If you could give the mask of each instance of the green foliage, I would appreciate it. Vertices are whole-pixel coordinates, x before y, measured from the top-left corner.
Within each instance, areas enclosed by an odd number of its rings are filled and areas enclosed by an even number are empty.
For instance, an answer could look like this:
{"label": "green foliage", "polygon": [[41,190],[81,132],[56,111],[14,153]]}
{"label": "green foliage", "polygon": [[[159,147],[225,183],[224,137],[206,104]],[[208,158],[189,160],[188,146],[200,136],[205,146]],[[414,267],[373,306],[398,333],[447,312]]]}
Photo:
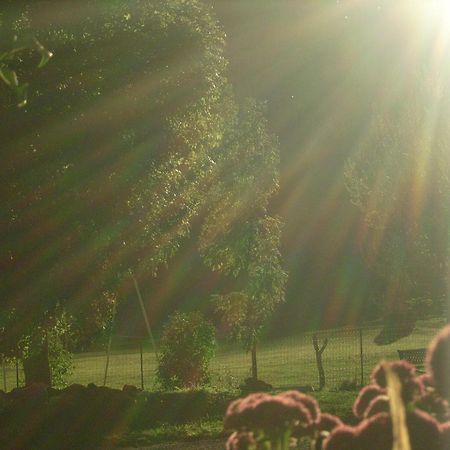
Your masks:
{"label": "green foliage", "polygon": [[287,277],[281,263],[280,244],[282,224],[279,218],[270,216],[267,211],[269,199],[278,190],[278,176],[279,152],[276,138],[269,133],[265,113],[264,106],[252,100],[248,100],[235,113],[235,118],[228,128],[224,138],[223,147],[216,152],[216,167],[213,173],[211,187],[208,193],[210,200],[200,239],[200,248],[206,263],[214,270],[243,279],[241,292],[228,294],[216,297],[217,308],[231,326],[233,336],[239,339],[248,350],[253,345],[263,325],[273,312],[276,305],[284,299],[284,289]]}
{"label": "green foliage", "polygon": [[[203,183],[214,165],[210,154],[221,142],[225,125],[228,121],[232,102],[225,73],[226,61],[223,55],[224,35],[207,8],[195,0],[143,1],[96,1],[79,1],[72,12],[67,5],[44,2],[20,2],[21,9],[12,1],[6,15],[1,14],[1,42],[10,42],[15,35],[34,35],[40,61],[35,61],[36,52],[20,52],[20,64],[13,68],[16,78],[33,80],[32,100],[18,110],[8,89],[0,89],[0,138],[2,145],[0,228],[0,294],[3,299],[0,316],[8,317],[9,348],[26,339],[38,345],[39,339],[27,339],[46,331],[46,316],[52,315],[57,304],[64,305],[73,321],[73,334],[80,336],[79,347],[87,346],[94,330],[105,330],[111,311],[108,293],[122,289],[130,267],[138,274],[154,274],[177,250],[189,233],[191,219],[198,213],[203,196]],[[58,57],[57,63],[47,65],[45,72],[38,69],[49,55],[38,42],[44,42]],[[3,71],[4,77],[10,84],[15,82],[11,72]],[[73,13],[74,18],[82,13],[83,20],[66,20]]]}
{"label": "green foliage", "polygon": [[76,314],[72,314],[70,323],[71,331],[68,342],[69,349],[72,351],[79,351],[86,350],[95,341],[105,337],[113,325],[117,303],[117,297],[115,293],[108,291],[103,291],[99,297],[92,300],[91,302],[84,304],[82,310]]}
{"label": "green foliage", "polygon": [[73,357],[72,353],[65,349],[62,339],[52,336],[49,340],[48,350],[49,354],[49,361],[51,372],[52,382],[52,386],[59,387],[63,387],[67,385],[68,377],[73,373]]}
{"label": "green foliage", "polygon": [[0,51],[0,78],[13,93],[18,101],[17,107],[24,107],[27,103],[29,83],[20,81],[13,67],[21,63],[23,54],[31,50],[33,50],[39,54],[40,58],[39,62],[36,67],[40,69],[45,66],[53,55],[50,51],[43,46],[36,38],[24,37],[19,38],[15,35],[10,49],[4,51]]}
{"label": "green foliage", "polygon": [[[447,289],[450,240],[450,156],[448,149],[450,138],[448,93],[423,80],[416,92],[405,94],[401,105],[388,109],[377,115],[371,127],[366,146],[360,149],[347,163],[346,184],[352,201],[360,211],[363,223],[360,243],[367,262],[386,282],[386,291],[392,302],[405,303],[408,297],[418,298],[429,297],[437,299],[445,295]],[[429,107],[431,103],[439,106],[439,112]]]}
{"label": "green foliage", "polygon": [[209,380],[208,365],[215,352],[215,334],[214,327],[208,322],[203,317],[199,312],[186,313],[176,312],[170,319],[164,328],[159,351],[157,376],[162,386],[167,389],[182,388],[189,388],[204,384]]}

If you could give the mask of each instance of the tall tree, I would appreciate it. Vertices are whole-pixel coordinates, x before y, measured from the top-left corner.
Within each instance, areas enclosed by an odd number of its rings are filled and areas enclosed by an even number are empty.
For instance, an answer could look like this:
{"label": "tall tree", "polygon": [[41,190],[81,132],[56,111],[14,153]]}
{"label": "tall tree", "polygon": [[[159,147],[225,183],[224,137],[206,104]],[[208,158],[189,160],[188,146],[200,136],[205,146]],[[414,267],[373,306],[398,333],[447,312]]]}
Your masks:
{"label": "tall tree", "polygon": [[218,309],[231,325],[234,336],[241,340],[252,355],[252,377],[257,379],[256,346],[262,328],[278,303],[284,299],[284,291],[287,275],[282,266],[280,250],[281,224],[280,218],[269,216],[269,201],[278,189],[278,180],[279,150],[275,137],[269,132],[263,106],[253,100],[246,100],[238,109],[224,136],[222,146],[218,147],[215,158],[216,165],[210,179],[209,200],[200,239],[200,247],[205,261],[212,269],[239,278],[240,292],[224,293],[216,298]]}
{"label": "tall tree", "polygon": [[55,60],[44,73],[36,69],[35,54],[24,55],[14,68],[20,80],[25,73],[34,82],[28,105],[20,109],[15,107],[17,100],[8,89],[0,87],[1,195],[0,226],[0,337],[1,353],[22,356],[26,361],[27,381],[48,381],[47,335],[58,320],[54,310],[63,307],[69,316],[91,318],[95,315],[101,318],[110,305],[108,292],[120,290],[127,270],[154,272],[174,253],[188,233],[190,220],[196,214],[202,199],[198,187],[214,163],[209,153],[219,146],[231,109],[223,55],[224,35],[207,9],[195,0],[143,1],[110,1],[94,0],[79,2],[21,2],[22,10],[4,9],[3,16],[15,17],[13,26],[6,28],[0,20],[2,37],[12,38],[11,33],[29,32],[55,54]]}

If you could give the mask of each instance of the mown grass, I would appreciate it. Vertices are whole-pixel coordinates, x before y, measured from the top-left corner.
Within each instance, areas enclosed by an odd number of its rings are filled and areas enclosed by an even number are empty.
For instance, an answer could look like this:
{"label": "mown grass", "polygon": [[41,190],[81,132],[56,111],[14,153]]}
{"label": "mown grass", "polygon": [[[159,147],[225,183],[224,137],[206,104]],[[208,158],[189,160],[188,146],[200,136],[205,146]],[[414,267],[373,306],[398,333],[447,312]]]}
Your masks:
{"label": "mown grass", "polygon": [[[397,350],[402,349],[426,347],[432,338],[444,323],[442,319],[430,319],[418,322],[411,334],[387,345],[375,345],[374,340],[382,326],[362,327],[362,342],[358,330],[348,330],[342,329],[322,331],[318,333],[320,343],[327,337],[328,344],[323,354],[323,359],[328,389],[338,389],[343,382],[348,383],[361,384],[361,376],[364,384],[368,381],[371,370],[380,359],[398,359]],[[315,355],[312,344],[312,333],[304,333],[300,335],[262,342],[259,346],[257,354],[259,378],[278,388],[286,388],[292,386],[317,386],[318,379]],[[224,343],[220,345],[210,366],[211,378],[211,387],[220,391],[237,389],[244,379],[250,376],[250,356],[237,345]],[[112,347],[106,380],[106,386],[121,388],[125,383],[141,387],[141,366],[139,349],[133,339],[133,348],[126,348],[128,344],[115,338]],[[103,386],[107,357],[105,351],[78,354],[74,356],[73,371],[67,382],[84,384],[93,383]],[[158,388],[155,375],[156,369],[156,358],[150,346],[144,343],[143,362],[144,389],[153,390]],[[14,370],[7,370],[7,389],[14,387],[16,382]],[[361,375],[361,342],[363,353],[363,363]]]}
{"label": "mown grass", "polygon": [[[137,431],[116,437],[115,441],[119,446],[126,447],[143,447],[150,445],[164,442],[185,441],[192,441],[206,439],[225,438],[230,434],[223,430],[223,412],[219,416],[200,421],[177,425],[164,424],[147,430]],[[356,396],[357,392],[342,392],[325,391],[311,394],[318,400],[322,411],[339,416],[345,423],[354,423],[354,418],[351,411],[353,402]]]}
{"label": "mown grass", "polygon": [[[258,349],[258,377],[278,388],[309,385],[317,386],[317,368],[311,333],[305,333],[300,335],[269,341],[262,342]],[[323,360],[327,381],[327,388],[336,389],[344,382],[361,384],[361,343],[359,331],[338,329],[319,332],[319,342],[327,338],[328,344],[323,354]],[[398,359],[397,350],[402,349],[425,347],[443,324],[443,320],[436,319],[418,322],[411,334],[387,345],[375,345],[374,340],[381,327],[366,327],[362,329],[363,365],[362,369],[363,383],[367,382],[372,369],[380,359]],[[250,376],[250,356],[237,345],[221,344],[210,366],[212,386],[220,390],[236,389],[244,379]],[[126,383],[141,386],[140,355],[138,349],[114,350],[110,357],[107,378],[107,385],[113,387],[121,387]],[[103,384],[106,361],[106,353],[76,354],[71,382]],[[156,357],[149,347],[145,347],[143,359],[144,388],[149,389],[157,388],[155,377]]]}

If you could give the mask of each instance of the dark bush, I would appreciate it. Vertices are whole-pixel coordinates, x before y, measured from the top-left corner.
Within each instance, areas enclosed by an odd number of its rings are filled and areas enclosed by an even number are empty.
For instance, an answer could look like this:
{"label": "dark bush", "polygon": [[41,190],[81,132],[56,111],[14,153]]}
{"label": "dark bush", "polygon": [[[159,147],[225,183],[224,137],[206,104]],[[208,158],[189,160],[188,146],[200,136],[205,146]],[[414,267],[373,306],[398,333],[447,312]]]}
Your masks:
{"label": "dark bush", "polygon": [[14,390],[2,396],[0,403],[0,448],[4,450],[31,449],[35,450],[68,449],[78,450],[105,448],[111,448],[110,436],[119,431],[123,433],[140,429],[148,429],[163,424],[180,424],[208,418],[221,419],[231,398],[226,394],[219,394],[201,391],[161,392],[151,393],[139,390],[131,385],[122,390],[100,387],[91,384],[87,386],[75,384],[59,390],[36,384]]}
{"label": "dark bush", "polygon": [[215,352],[215,334],[214,327],[208,322],[203,317],[199,312],[186,313],[176,312],[169,320],[163,331],[158,364],[157,375],[162,387],[167,389],[184,388],[190,388],[203,385],[209,381],[208,365]]}
{"label": "dark bush", "polygon": [[245,379],[244,383],[240,385],[240,389],[242,393],[242,394],[246,394],[254,392],[266,392],[270,391],[274,388],[271,384],[267,383],[262,380],[256,379],[250,377],[250,378]]}

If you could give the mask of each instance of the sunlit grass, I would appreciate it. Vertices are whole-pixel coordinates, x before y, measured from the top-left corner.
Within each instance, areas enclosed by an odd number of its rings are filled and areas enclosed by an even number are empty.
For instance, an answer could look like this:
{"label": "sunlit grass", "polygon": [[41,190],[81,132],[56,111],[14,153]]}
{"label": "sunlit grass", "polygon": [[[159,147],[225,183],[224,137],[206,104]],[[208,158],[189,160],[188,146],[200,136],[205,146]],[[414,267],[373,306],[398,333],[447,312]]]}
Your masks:
{"label": "sunlit grass", "polygon": [[[318,386],[318,375],[311,333],[304,334],[262,342],[257,349],[258,377],[279,389],[298,386]],[[345,382],[359,384],[361,379],[359,330],[331,330],[319,333],[319,342],[327,336],[329,342],[323,354],[323,362],[327,381],[326,389],[336,390]],[[372,369],[382,359],[398,359],[397,350],[427,347],[432,338],[444,323],[442,318],[421,321],[417,323],[412,334],[387,345],[377,345],[372,342],[380,330],[380,326],[362,328],[363,360],[363,380],[367,384]],[[237,345],[224,343],[220,345],[210,365],[211,377],[211,389],[229,391],[237,390],[244,379],[250,377],[250,355]],[[106,385],[115,388],[122,388],[125,383],[141,387],[141,366],[139,349],[135,347],[126,349],[115,349],[113,344],[109,362]],[[107,358],[105,351],[74,354],[74,368],[68,382],[73,383],[103,385]],[[158,390],[156,375],[156,358],[149,343],[143,348],[143,364],[144,386],[146,390]],[[7,372],[7,389],[12,389],[16,385],[15,372],[11,367]]]}

